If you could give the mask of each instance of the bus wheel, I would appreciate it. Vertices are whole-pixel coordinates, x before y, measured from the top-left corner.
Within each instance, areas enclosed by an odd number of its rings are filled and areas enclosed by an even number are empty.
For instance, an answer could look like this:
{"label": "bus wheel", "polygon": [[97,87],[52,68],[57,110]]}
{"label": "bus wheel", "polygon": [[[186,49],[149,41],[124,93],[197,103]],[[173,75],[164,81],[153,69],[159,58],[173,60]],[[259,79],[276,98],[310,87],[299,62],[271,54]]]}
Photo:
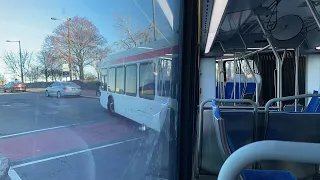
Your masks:
{"label": "bus wheel", "polygon": [[114,101],[112,97],[109,97],[107,107],[108,107],[108,111],[111,115],[115,115],[114,105]]}

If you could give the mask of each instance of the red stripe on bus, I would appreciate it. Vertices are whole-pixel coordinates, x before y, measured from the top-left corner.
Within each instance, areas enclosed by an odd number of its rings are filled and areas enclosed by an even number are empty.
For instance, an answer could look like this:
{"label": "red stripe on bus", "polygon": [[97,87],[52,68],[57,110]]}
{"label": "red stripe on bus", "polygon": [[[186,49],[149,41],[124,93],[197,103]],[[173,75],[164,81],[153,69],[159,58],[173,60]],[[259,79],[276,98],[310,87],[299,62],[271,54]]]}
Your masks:
{"label": "red stripe on bus", "polygon": [[172,47],[166,48],[152,51],[136,55],[132,56],[128,56],[128,57],[111,60],[110,63],[111,64],[125,63],[129,62],[136,61],[140,60],[153,58],[166,55],[167,54],[176,54],[178,51],[178,46],[174,46]]}

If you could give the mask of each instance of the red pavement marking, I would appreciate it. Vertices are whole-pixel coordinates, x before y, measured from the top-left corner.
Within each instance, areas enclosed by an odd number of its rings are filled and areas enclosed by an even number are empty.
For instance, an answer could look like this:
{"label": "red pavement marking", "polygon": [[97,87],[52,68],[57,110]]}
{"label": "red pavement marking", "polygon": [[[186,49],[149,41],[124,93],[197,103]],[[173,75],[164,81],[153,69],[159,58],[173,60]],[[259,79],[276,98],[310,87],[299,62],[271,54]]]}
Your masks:
{"label": "red pavement marking", "polygon": [[70,128],[64,128],[55,130],[47,131],[6,139],[0,140],[0,153],[8,157],[11,161],[22,160],[28,158],[36,157],[41,155],[45,155],[53,153],[61,152],[78,148],[86,148],[90,145],[100,143],[117,139],[123,135],[129,134],[135,131],[132,127],[125,122],[116,120],[118,121],[112,121],[87,125],[78,126]]}

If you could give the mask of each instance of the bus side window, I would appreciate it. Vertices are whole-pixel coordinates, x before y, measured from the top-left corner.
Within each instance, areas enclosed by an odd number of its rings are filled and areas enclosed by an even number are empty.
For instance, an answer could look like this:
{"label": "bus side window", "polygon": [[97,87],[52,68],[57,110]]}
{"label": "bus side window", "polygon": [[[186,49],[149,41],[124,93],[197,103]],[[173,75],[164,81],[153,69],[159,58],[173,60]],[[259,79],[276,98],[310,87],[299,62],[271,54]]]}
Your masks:
{"label": "bus side window", "polygon": [[125,94],[129,96],[136,96],[137,92],[137,65],[135,64],[131,65],[126,66],[125,74],[125,89],[126,93]]}
{"label": "bus side window", "polygon": [[149,99],[153,100],[155,97],[155,67],[154,63],[150,62],[148,63],[142,63],[140,64],[139,73],[139,96],[142,98]]}
{"label": "bus side window", "polygon": [[107,81],[107,76],[104,76],[103,89],[106,90],[107,90],[108,85],[107,87],[108,84]]}
{"label": "bus side window", "polygon": [[111,92],[115,92],[115,81],[116,75],[115,77],[116,73],[115,75],[116,71],[115,73],[116,69],[114,68],[110,68],[108,71],[108,84],[107,88],[108,86],[108,91]]}
{"label": "bus side window", "polygon": [[105,91],[107,90],[107,69],[102,69],[100,75],[101,73],[101,78],[102,84],[101,85],[101,89]]}
{"label": "bus side window", "polygon": [[124,66],[119,66],[121,67],[117,67],[116,72],[116,93],[123,94],[124,94]]}
{"label": "bus side window", "polygon": [[170,96],[171,80],[170,82],[171,68],[171,60],[167,60],[163,59],[165,60],[160,60],[158,66],[158,83],[157,88],[159,97],[160,96],[168,97]]}

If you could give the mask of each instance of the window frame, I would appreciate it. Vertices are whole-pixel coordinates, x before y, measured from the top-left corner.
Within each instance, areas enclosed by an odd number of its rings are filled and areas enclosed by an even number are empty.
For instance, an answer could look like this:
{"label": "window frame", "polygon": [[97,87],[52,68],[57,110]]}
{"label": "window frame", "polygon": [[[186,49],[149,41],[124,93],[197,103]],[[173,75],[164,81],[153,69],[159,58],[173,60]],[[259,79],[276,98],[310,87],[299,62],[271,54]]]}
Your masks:
{"label": "window frame", "polygon": [[[169,88],[168,93],[170,94],[163,94],[163,90],[164,91],[166,92],[166,82],[168,81],[164,81],[163,79],[160,79],[160,73],[162,76],[162,73],[167,73],[162,71],[164,70],[164,69],[168,71],[168,69],[163,68],[162,70],[162,62],[168,63],[167,62],[171,63],[170,67],[171,66],[172,68],[172,60],[164,59],[159,59],[159,60],[157,64],[158,79],[156,83],[158,84],[156,84],[157,92],[157,96],[162,97],[170,97],[171,89],[171,80],[169,80]],[[160,82],[162,83],[160,88]],[[163,82],[165,82],[164,86],[163,83]],[[170,72],[171,74],[173,73],[171,72]]]}
{"label": "window frame", "polygon": [[[116,67],[110,67],[109,69],[108,67],[108,72],[107,81],[108,79],[107,86],[107,91],[111,93],[115,93],[116,87]],[[113,69],[114,69],[114,91],[110,91],[110,87],[109,89],[111,83],[110,82],[109,80],[110,76],[110,70]]]}
{"label": "window frame", "polygon": [[[115,72],[115,90],[114,92],[118,94],[125,94],[125,66],[117,66]],[[122,79],[123,85],[123,92],[119,91],[118,93],[117,91],[117,86],[118,82],[117,84],[118,78],[118,73],[117,75],[118,71],[118,68],[123,68],[123,81]]]}
{"label": "window frame", "polygon": [[156,75],[153,74],[154,89],[153,93],[154,92],[151,99],[150,97],[148,97],[152,95],[145,95],[141,94],[140,87],[141,89],[141,66],[150,64],[153,65],[153,71],[157,70],[156,69],[156,65],[155,67],[154,61],[147,61],[149,62],[144,62],[139,64],[139,97],[141,98],[150,100],[154,100],[156,95]]}
{"label": "window frame", "polygon": [[[125,68],[125,95],[129,96],[136,97],[138,92],[137,88],[138,86],[138,77],[139,79],[138,74],[138,64],[128,64],[130,65],[126,65]],[[130,67],[128,66],[134,66],[136,68],[135,79],[136,77],[135,81],[136,79],[135,84],[135,93],[129,93],[128,95],[127,90],[127,83],[126,85],[127,81],[127,67]]]}

